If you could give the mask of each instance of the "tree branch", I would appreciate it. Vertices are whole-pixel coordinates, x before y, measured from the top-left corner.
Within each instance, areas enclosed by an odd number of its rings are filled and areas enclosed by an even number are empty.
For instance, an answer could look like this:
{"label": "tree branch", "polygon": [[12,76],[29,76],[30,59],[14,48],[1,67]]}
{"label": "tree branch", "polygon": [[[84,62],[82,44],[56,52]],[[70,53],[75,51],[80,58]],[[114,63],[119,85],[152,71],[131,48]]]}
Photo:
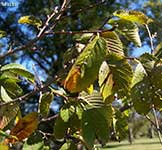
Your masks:
{"label": "tree branch", "polygon": [[65,0],[64,1],[59,12],[56,14],[56,10],[53,11],[51,15],[47,17],[47,20],[46,20],[44,25],[36,37],[37,38],[35,38],[24,45],[22,46],[16,47],[18,48],[8,50],[5,54],[1,55],[0,56],[0,60],[1,60],[10,55],[16,52],[21,51],[25,49],[27,49],[34,45],[36,42],[43,38],[46,34],[44,33],[46,29],[47,28],[50,21],[55,15],[57,15],[56,19],[55,19],[54,23],[51,27],[49,31],[53,31],[51,30],[54,29],[61,17],[63,13],[67,7],[67,4],[71,1]]}
{"label": "tree branch", "polygon": [[102,29],[98,30],[88,31],[89,30],[79,31],[62,31],[48,32],[50,31],[45,32],[46,35],[53,34],[63,34],[68,35],[81,34],[91,33],[94,34],[108,32],[116,30],[115,29],[115,27],[113,27],[113,28],[105,30],[100,30]]}
{"label": "tree branch", "polygon": [[30,48],[31,46],[39,40],[42,38],[40,37],[38,38],[37,36],[36,38],[28,42],[26,45],[20,46],[14,49],[9,49],[5,54],[1,55],[0,56],[0,60],[1,60],[8,56],[13,54],[14,53],[19,52],[17,51],[22,51],[22,50]]}
{"label": "tree branch", "polygon": [[[45,85],[43,86],[42,84],[42,87],[38,87],[32,91],[26,94],[24,94],[24,95],[17,98],[13,99],[13,101],[8,102],[4,103],[0,103],[0,107],[6,105],[14,103],[19,103],[25,101],[25,100],[31,98],[29,97],[33,96],[42,91],[42,92],[45,91],[52,89],[49,87],[53,82],[54,79],[53,79],[50,81]],[[57,95],[62,97],[66,100],[68,100],[68,97],[67,97],[59,92],[59,91],[53,89],[52,92]]]}
{"label": "tree branch", "polygon": [[[61,16],[63,20],[66,17],[62,17],[63,11],[64,13],[66,9],[70,2],[70,0],[64,0],[59,12],[55,9],[54,10],[51,14],[52,15],[47,16],[47,20],[45,22],[43,26],[40,30],[35,39],[32,40],[25,44],[25,45],[17,47],[18,48],[8,50],[5,54],[1,55],[0,56],[0,60],[1,60],[8,56],[12,55],[12,54],[25,49],[29,49],[31,47],[38,41],[44,37],[45,35],[52,34],[76,34],[93,33],[98,33],[110,31],[115,29],[105,30],[101,30],[105,24],[110,18],[106,18],[104,24],[98,29],[100,30],[90,31],[80,31],[82,32],[76,31],[72,31],[68,32],[64,31],[60,31],[52,32],[52,30],[56,27],[57,23],[61,20]],[[105,3],[107,1],[105,0],[102,1],[97,3],[92,4],[87,7],[86,8],[77,10],[73,15],[90,9]],[[53,18],[56,17],[53,24],[51,25],[50,29],[46,31],[47,27],[49,26],[49,22],[50,22],[52,18]]]}

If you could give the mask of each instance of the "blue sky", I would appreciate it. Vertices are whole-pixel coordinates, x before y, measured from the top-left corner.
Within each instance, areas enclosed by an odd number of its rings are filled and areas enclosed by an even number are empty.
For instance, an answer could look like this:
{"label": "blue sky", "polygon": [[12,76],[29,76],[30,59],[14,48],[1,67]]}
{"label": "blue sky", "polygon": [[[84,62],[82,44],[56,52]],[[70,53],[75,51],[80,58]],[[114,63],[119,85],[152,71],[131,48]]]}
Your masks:
{"label": "blue sky", "polygon": [[[137,57],[146,52],[150,52],[150,46],[145,43],[145,41],[142,41],[142,47],[138,48],[139,47],[133,47],[134,50],[132,55],[136,57]],[[20,63],[26,67],[32,72],[33,72],[33,69],[31,67],[35,62],[30,59],[28,59],[25,61],[21,61],[21,59],[16,61],[18,62],[16,63]],[[146,0],[142,0],[144,1],[139,1],[139,3],[134,3],[130,1],[130,4],[128,9],[138,9],[140,7],[141,10],[143,7],[144,2],[146,2]],[[20,0],[9,0],[9,2],[14,3],[15,3],[16,7],[11,7],[7,10],[10,11],[14,11],[18,8]],[[29,31],[26,25],[18,25],[22,28],[21,29],[24,33],[28,33],[29,34]],[[38,72],[42,75],[41,76],[40,78],[43,80],[47,77],[45,73],[42,73],[42,71]],[[3,38],[5,39],[2,39],[2,43],[7,43],[7,39]],[[116,0],[117,3],[119,1],[120,3],[120,0]],[[30,33],[31,35],[34,35],[32,34],[34,33]],[[5,17],[5,14],[2,15]],[[5,45],[4,50],[6,47]],[[1,54],[3,51],[0,52]],[[144,30],[144,29],[145,28],[141,29]],[[33,39],[34,36],[32,36]],[[40,70],[39,68],[38,70]]]}

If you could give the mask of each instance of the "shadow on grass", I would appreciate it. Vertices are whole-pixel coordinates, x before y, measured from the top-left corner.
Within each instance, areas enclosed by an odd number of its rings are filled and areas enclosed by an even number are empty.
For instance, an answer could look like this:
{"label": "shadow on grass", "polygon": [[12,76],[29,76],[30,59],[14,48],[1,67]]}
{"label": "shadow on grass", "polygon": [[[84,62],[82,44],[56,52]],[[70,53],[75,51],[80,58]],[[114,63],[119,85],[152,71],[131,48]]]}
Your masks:
{"label": "shadow on grass", "polygon": [[114,148],[126,146],[140,145],[148,145],[157,144],[160,142],[156,141],[158,142],[149,142],[151,143],[147,142],[149,143],[145,142],[133,143],[132,144],[126,143],[119,143],[111,145],[107,145],[101,148],[104,148],[102,149],[107,148]]}

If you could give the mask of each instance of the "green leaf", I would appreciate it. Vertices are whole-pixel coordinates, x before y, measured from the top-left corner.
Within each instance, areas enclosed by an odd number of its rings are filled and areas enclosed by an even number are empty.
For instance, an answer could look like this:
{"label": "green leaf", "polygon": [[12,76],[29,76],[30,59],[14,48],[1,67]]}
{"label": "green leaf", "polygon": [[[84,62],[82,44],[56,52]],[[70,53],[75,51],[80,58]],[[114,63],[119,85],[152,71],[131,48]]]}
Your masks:
{"label": "green leaf", "polygon": [[9,103],[11,104],[6,104],[2,106],[0,106],[0,129],[2,129],[9,124],[11,120],[15,117],[19,109],[19,106],[17,104]]}
{"label": "green leaf", "polygon": [[0,68],[2,69],[0,71],[3,72],[7,72],[5,71],[9,72],[8,71],[12,73],[14,73],[18,75],[22,76],[26,78],[32,82],[34,82],[34,75],[31,73],[25,68],[21,65],[20,64],[10,63],[12,64],[8,64]]}
{"label": "green leaf", "polygon": [[138,26],[134,23],[128,20],[123,19],[115,20],[111,19],[109,22],[109,24],[114,25],[112,26],[117,25],[118,25],[117,27],[117,31],[126,37],[129,41],[133,42],[136,46],[141,47],[142,44],[141,41],[140,37],[139,32]]}
{"label": "green leaf", "polygon": [[47,92],[43,94],[41,99],[40,108],[40,113],[45,117],[47,117],[49,113],[50,107],[50,105],[52,101],[54,98],[54,96],[52,92]]}
{"label": "green leaf", "polygon": [[94,141],[96,137],[97,136],[99,140],[100,140],[104,143],[108,141],[109,135],[110,126],[112,119],[112,110],[111,106],[105,106],[101,108],[90,109],[86,111],[84,111],[82,119],[82,135],[87,144],[92,148],[94,143]]}
{"label": "green leaf", "polygon": [[24,150],[49,150],[51,149],[47,146],[45,146],[43,141],[32,145],[28,145],[27,143],[24,144],[23,149]]}
{"label": "green leaf", "polygon": [[59,116],[56,120],[54,127],[54,134],[55,138],[59,140],[63,139],[66,133],[68,127],[68,123],[63,121],[61,117]]}
{"label": "green leaf", "polygon": [[115,114],[115,119],[116,119],[115,123],[116,135],[119,140],[125,139],[126,135],[127,137],[128,131],[128,116],[123,113],[119,112],[121,111],[116,111]]}
{"label": "green leaf", "polygon": [[161,108],[162,106],[162,65],[161,65],[154,67],[151,72],[149,77],[152,79],[150,80],[151,82],[150,90],[152,90],[152,94],[154,93],[153,97],[152,98],[153,104],[154,104],[156,108]]}
{"label": "green leaf", "polygon": [[131,87],[132,87],[136,84],[142,81],[145,76],[147,76],[146,70],[145,69],[141,63],[137,63],[139,64],[136,66],[132,81],[132,83]]}
{"label": "green leaf", "polygon": [[131,66],[129,64],[127,60],[121,56],[117,55],[113,54],[108,55],[107,62],[103,62],[100,68],[99,77],[99,81],[100,91],[105,101],[109,103],[112,102],[113,99],[112,98],[116,92],[119,95],[117,96],[121,98],[128,95],[129,95],[130,88],[133,75]]}
{"label": "green leaf", "polygon": [[60,116],[63,120],[64,122],[68,122],[70,118],[74,113],[75,111],[75,107],[72,105],[66,104],[68,105],[64,105],[61,109],[60,112]]}
{"label": "green leaf", "polygon": [[1,91],[0,96],[2,100],[2,101],[6,102],[10,102],[13,101],[10,97],[2,85],[0,89],[1,89]]}
{"label": "green leaf", "polygon": [[86,109],[100,108],[104,106],[106,104],[103,102],[103,98],[99,92],[95,92],[89,95],[80,96],[79,98],[83,100],[85,103],[86,101],[86,105],[83,107]]}
{"label": "green leaf", "polygon": [[157,58],[162,58],[162,42],[160,42],[155,49],[154,54]]}
{"label": "green leaf", "polygon": [[148,79],[146,78],[145,78],[140,82],[139,82],[132,88],[131,95],[134,107],[137,112],[141,114],[146,114],[150,111],[151,107],[152,97],[152,90],[150,94],[150,89],[151,85]]}
{"label": "green leaf", "polygon": [[70,111],[69,108],[64,108],[66,109],[62,109],[60,112],[60,116],[63,120],[64,122],[68,122],[68,121],[73,114],[74,113]]}
{"label": "green leaf", "polygon": [[0,84],[4,87],[11,98],[15,98],[22,95],[23,91],[19,85],[15,82],[17,80],[10,78],[12,79],[8,78],[10,79],[6,79],[0,80]]}
{"label": "green leaf", "polygon": [[56,121],[56,123],[54,127],[54,133],[56,138],[61,140],[62,139],[63,139],[67,131],[66,131],[69,127],[70,134],[72,134],[76,133],[76,131],[80,130],[80,121],[82,117],[83,109],[78,101],[75,100],[77,99],[70,99],[68,103],[64,104],[65,105],[61,108],[59,116]]}
{"label": "green leaf", "polygon": [[60,150],[76,150],[77,148],[77,146],[71,141],[69,140],[61,146]]}
{"label": "green leaf", "polygon": [[79,38],[76,40],[81,43],[86,44],[88,41],[93,35],[93,33],[86,33],[84,34]]}
{"label": "green leaf", "polygon": [[27,24],[37,26],[38,29],[41,25],[42,27],[42,21],[34,16],[22,16],[24,17],[20,17],[20,20],[19,18],[18,23],[23,24]]}
{"label": "green leaf", "polygon": [[76,61],[69,72],[67,77],[66,77],[64,85],[65,89],[66,89],[72,93],[79,92],[83,90],[85,90],[96,80],[99,70],[100,66],[102,62],[105,58],[107,54],[107,46],[106,42],[103,38],[99,38],[97,35],[86,47],[83,51],[78,57]]}
{"label": "green leaf", "polygon": [[157,61],[158,63],[158,59],[151,54],[147,53],[143,53],[145,54],[141,55],[139,59],[141,64],[142,64],[146,72],[149,73],[154,67],[156,63]]}
{"label": "green leaf", "polygon": [[101,36],[104,37],[105,41],[106,39],[108,49],[109,51],[122,55],[124,55],[122,42],[121,41],[119,37],[116,33],[115,31],[107,31],[109,32],[105,32],[101,33]]}
{"label": "green leaf", "polygon": [[[142,70],[140,70],[142,64],[138,65],[134,75],[135,76],[133,86],[131,91],[131,95],[134,106],[137,112],[143,114],[147,114],[150,110],[153,104],[155,107],[156,108],[161,108],[162,106],[162,79],[161,81],[162,75],[162,68],[161,64],[153,65],[152,64],[152,58],[151,60],[149,56],[147,61],[146,62],[146,58],[144,62],[145,68],[144,65]],[[149,62],[150,59],[150,64]],[[138,77],[139,74],[139,79]],[[147,75],[146,73],[147,71]]]}
{"label": "green leaf", "polygon": [[3,72],[0,76],[0,82],[3,80],[5,80],[9,79],[16,83],[16,82],[20,82],[21,81],[18,76],[14,73],[7,71]]}
{"label": "green leaf", "polygon": [[6,37],[7,33],[4,31],[0,30],[0,38]]}
{"label": "green leaf", "polygon": [[149,22],[153,22],[153,20],[147,17],[144,13],[137,11],[132,10],[130,11],[122,10],[118,10],[114,12],[113,15],[118,17],[122,19],[123,19],[137,23],[141,25],[151,23]]}
{"label": "green leaf", "polygon": [[111,102],[113,101],[110,101],[110,97],[112,97],[113,93],[114,95],[113,88],[114,83],[113,79],[113,75],[109,73],[110,71],[109,67],[107,63],[107,62],[104,61],[101,66],[99,74],[99,81],[100,91],[104,99],[104,101],[107,99],[109,99],[109,102]]}
{"label": "green leaf", "polygon": [[75,46],[71,48],[70,48],[64,53],[63,58],[63,64],[66,64],[70,62],[73,63],[71,62],[75,60],[75,59],[79,54],[79,52],[76,46]]}
{"label": "green leaf", "polygon": [[76,108],[75,112],[79,120],[81,120],[83,111],[83,108],[79,105],[77,106],[76,106],[75,110]]}
{"label": "green leaf", "polygon": [[27,144],[30,145],[31,145],[41,142],[43,139],[43,135],[38,131],[35,132],[31,135],[30,136],[27,140]]}

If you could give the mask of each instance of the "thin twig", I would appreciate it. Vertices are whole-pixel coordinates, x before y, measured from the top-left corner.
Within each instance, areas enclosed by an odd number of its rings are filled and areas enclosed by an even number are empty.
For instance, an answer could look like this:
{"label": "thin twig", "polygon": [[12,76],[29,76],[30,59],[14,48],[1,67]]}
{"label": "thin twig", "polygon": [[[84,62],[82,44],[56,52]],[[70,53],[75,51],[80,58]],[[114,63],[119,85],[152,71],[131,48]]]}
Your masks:
{"label": "thin twig", "polygon": [[[38,75],[38,73],[33,65],[33,69],[36,81],[37,81],[38,87],[43,88],[43,84]],[[39,94],[38,107],[38,113],[40,113],[40,107],[43,93],[40,89]],[[37,86],[36,85],[36,87],[37,87]]]}
{"label": "thin twig", "polygon": [[24,45],[18,47],[14,49],[11,49],[2,55],[0,55],[0,60],[1,60],[8,56],[13,54],[14,53],[18,52],[19,51],[23,51],[21,50],[27,49],[34,45],[34,43],[36,43],[39,39],[40,41],[41,37],[36,37],[36,38],[30,41]]}
{"label": "thin twig", "polygon": [[38,37],[40,37],[46,29],[48,26],[51,19],[56,15],[57,11],[55,8],[52,13],[50,13],[52,14],[47,16],[47,20],[45,21],[44,25],[40,31],[39,32],[37,36]]}
{"label": "thin twig", "polygon": [[62,16],[62,15],[65,11],[71,0],[64,0],[60,10],[57,17],[56,18],[54,22],[51,26],[49,30],[50,32],[55,28],[57,24],[60,20],[60,19]]}
{"label": "thin twig", "polygon": [[159,140],[161,145],[162,145],[162,139],[160,131],[159,123],[157,117],[156,111],[154,107],[154,106],[153,104],[152,109],[153,113],[156,126]]}
{"label": "thin twig", "polygon": [[146,29],[148,33],[150,41],[151,53],[152,55],[154,51],[153,39],[151,33],[147,24],[145,24]]}
{"label": "thin twig", "polygon": [[152,121],[148,115],[145,115],[146,119],[155,127],[157,131],[159,130],[161,134],[162,132],[162,131],[159,127],[158,129],[154,121]]}
{"label": "thin twig", "polygon": [[62,97],[67,101],[69,98],[63,94],[58,90],[56,90],[50,87],[50,88],[53,93],[54,94],[59,96]]}
{"label": "thin twig", "polygon": [[42,118],[41,121],[42,122],[50,121],[57,118],[59,115],[57,114],[55,115],[54,115],[50,117],[46,118]]}
{"label": "thin twig", "polygon": [[24,94],[24,95],[17,98],[13,99],[13,101],[11,101],[4,103],[0,103],[0,107],[6,105],[15,103],[19,103],[24,101],[32,96],[36,95],[39,91],[42,91],[48,88],[44,86],[41,90],[41,88],[37,88],[37,89],[30,92],[26,94]]}
{"label": "thin twig", "polygon": [[124,111],[129,109],[133,107],[133,105],[134,104],[131,103],[127,104],[123,106],[119,109],[121,111],[119,112],[124,112]]}
{"label": "thin twig", "polygon": [[50,31],[45,32],[46,35],[53,34],[66,34],[70,35],[77,34],[83,34],[90,33],[94,34],[108,32],[113,31],[116,29],[114,28],[110,28],[112,29],[100,30],[94,30],[90,31],[86,30],[82,31],[60,31],[48,32]]}
{"label": "thin twig", "polygon": [[48,136],[53,137],[54,137],[54,134],[50,133],[47,133],[40,130],[36,130],[43,135],[43,139],[44,137],[47,141],[48,140]]}

